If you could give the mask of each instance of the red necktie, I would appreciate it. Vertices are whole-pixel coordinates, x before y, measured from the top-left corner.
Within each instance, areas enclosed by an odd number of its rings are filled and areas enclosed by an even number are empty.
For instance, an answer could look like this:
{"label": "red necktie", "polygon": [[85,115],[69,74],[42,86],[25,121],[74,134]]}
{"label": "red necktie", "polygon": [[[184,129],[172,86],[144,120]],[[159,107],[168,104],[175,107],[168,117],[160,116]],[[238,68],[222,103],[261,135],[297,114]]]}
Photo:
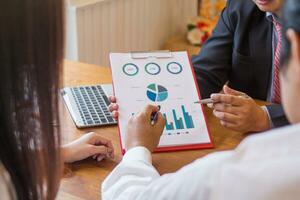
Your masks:
{"label": "red necktie", "polygon": [[280,72],[280,55],[282,44],[282,40],[281,25],[277,22],[274,20],[273,19],[274,26],[278,35],[277,44],[275,49],[274,62],[274,70],[273,85],[272,98],[272,102],[275,103],[279,104],[281,103],[281,99],[280,82],[279,76]]}

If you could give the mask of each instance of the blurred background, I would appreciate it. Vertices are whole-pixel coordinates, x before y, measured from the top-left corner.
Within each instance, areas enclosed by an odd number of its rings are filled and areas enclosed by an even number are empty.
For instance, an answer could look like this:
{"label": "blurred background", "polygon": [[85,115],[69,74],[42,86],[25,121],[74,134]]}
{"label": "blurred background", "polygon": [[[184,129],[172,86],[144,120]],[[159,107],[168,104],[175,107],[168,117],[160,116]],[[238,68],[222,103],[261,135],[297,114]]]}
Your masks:
{"label": "blurred background", "polygon": [[217,21],[219,15],[225,6],[226,0],[68,0],[66,8],[66,50],[65,55],[67,59],[104,66],[109,66],[109,52],[149,51],[165,49],[174,51],[187,50],[191,55],[199,53],[201,46],[210,35]]}

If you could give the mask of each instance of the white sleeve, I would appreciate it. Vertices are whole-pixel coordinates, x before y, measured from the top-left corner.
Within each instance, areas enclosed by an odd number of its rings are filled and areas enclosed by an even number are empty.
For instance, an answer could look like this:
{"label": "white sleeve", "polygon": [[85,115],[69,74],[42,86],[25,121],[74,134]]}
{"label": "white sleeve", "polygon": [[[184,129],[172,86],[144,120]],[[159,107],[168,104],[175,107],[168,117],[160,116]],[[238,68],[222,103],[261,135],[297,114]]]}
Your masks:
{"label": "white sleeve", "polygon": [[102,194],[104,200],[116,199],[137,200],[171,200],[202,199],[206,200],[219,199],[237,199],[250,200],[254,199],[259,200],[299,199],[300,193],[299,187],[300,183],[300,161],[299,157],[300,151],[300,134],[299,136],[300,124],[294,128],[287,128],[277,129],[271,132],[251,136],[246,139],[233,151],[226,151],[214,153],[197,160],[175,172],[161,176],[151,164],[151,155],[149,151],[142,147],[137,147],[128,151],[121,162],[106,179],[102,186]]}
{"label": "white sleeve", "polygon": [[152,181],[160,176],[156,169],[152,165],[152,159],[151,154],[147,148],[143,147],[135,147],[126,152],[121,162],[111,173],[105,180],[102,185],[102,196],[104,200],[113,199],[136,199],[142,190],[149,185]]}
{"label": "white sleeve", "polygon": [[161,177],[151,163],[151,154],[145,147],[135,147],[126,152],[121,162],[104,181],[102,185],[102,198],[105,200],[112,200],[110,199],[118,200],[122,199],[141,200],[154,199],[158,200],[167,199],[193,199],[193,197],[197,196],[197,198],[209,200],[211,196],[211,189],[215,183],[217,175],[217,165],[226,159],[228,153],[219,153],[218,156],[209,156],[195,161],[191,164],[184,167],[175,173],[166,174]]}

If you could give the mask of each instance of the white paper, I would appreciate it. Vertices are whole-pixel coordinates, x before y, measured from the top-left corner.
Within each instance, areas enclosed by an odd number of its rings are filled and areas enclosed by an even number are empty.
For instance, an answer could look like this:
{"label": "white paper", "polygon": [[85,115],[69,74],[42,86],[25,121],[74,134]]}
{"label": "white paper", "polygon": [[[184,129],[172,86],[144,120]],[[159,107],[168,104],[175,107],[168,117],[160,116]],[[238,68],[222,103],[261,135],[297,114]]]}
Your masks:
{"label": "white paper", "polygon": [[[119,124],[121,139],[123,142],[127,123],[132,114],[139,112],[142,108],[148,104],[157,105],[161,105],[161,111],[166,117],[168,125],[165,128],[162,136],[160,140],[159,147],[178,146],[196,144],[204,144],[211,143],[202,108],[200,104],[194,104],[194,102],[199,100],[198,94],[188,56],[186,52],[173,52],[169,58],[162,58],[150,56],[140,59],[133,59],[130,53],[111,53],[110,57],[115,95],[119,106]],[[173,110],[175,111],[177,124],[174,119]],[[184,116],[182,106],[184,106],[185,112]]]}

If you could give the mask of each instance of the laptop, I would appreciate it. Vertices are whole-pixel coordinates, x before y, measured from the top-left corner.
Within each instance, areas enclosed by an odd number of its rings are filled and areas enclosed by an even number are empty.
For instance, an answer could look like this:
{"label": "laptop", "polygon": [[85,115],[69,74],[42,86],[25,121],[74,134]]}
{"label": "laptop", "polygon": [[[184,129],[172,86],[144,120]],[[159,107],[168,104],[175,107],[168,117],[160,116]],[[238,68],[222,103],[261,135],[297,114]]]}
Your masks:
{"label": "laptop", "polygon": [[72,87],[66,87],[61,90],[61,93],[65,103],[71,115],[73,120],[78,128],[83,128],[99,126],[112,125],[117,124],[117,120],[113,119],[111,114],[108,109],[110,102],[108,98],[109,96],[113,95],[113,88],[111,84],[103,84],[99,85],[82,86]]}

